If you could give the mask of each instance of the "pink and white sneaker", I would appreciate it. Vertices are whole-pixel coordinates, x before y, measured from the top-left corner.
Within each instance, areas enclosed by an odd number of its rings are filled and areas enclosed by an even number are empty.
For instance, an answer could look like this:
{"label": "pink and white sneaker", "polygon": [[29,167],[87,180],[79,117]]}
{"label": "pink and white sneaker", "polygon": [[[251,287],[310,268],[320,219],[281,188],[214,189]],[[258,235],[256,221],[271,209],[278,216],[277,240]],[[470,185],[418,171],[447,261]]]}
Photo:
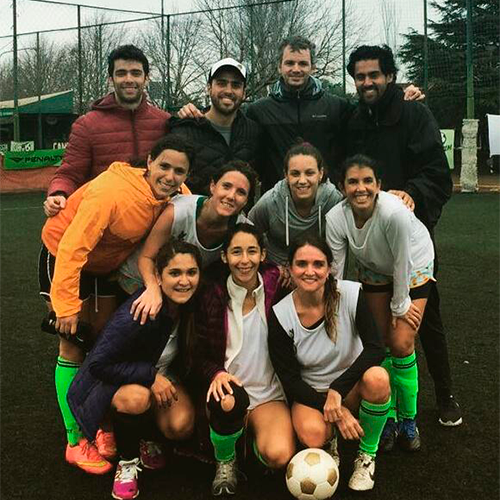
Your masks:
{"label": "pink and white sneaker", "polygon": [[118,500],[130,500],[135,498],[139,495],[138,480],[138,472],[143,470],[139,467],[140,461],[139,457],[129,461],[120,460],[116,469],[112,493],[112,497]]}

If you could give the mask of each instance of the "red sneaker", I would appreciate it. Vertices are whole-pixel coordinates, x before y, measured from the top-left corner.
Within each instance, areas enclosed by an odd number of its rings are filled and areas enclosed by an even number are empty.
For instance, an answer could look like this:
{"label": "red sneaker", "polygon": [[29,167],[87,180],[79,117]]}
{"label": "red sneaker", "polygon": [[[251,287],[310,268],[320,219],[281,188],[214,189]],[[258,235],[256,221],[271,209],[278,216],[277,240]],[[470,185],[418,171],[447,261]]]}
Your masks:
{"label": "red sneaker", "polygon": [[140,440],[140,449],[141,461],[144,467],[148,469],[157,470],[166,467],[166,459],[164,454],[160,446],[160,444],[153,441]]}
{"label": "red sneaker", "polygon": [[100,455],[104,458],[108,460],[114,459],[117,455],[117,451],[115,438],[113,432],[106,432],[101,429],[99,429],[96,435],[95,441],[95,445]]}
{"label": "red sneaker", "polygon": [[104,474],[108,472],[113,468],[112,464],[102,457],[97,450],[97,448],[86,439],[82,438],[76,446],[67,445],[65,458],[67,462],[80,468],[86,472],[92,474]]}

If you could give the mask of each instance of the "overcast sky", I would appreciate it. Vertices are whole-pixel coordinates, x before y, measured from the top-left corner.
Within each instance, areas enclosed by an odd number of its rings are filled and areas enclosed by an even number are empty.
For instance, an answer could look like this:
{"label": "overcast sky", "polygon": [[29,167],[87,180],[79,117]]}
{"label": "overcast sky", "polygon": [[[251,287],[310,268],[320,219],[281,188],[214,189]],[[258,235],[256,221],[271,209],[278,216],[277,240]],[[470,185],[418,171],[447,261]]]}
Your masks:
{"label": "overcast sky", "polygon": [[[18,22],[18,33],[77,26],[76,7],[42,3],[31,0],[17,0]],[[74,5],[78,4],[150,12],[161,12],[161,0],[93,0],[66,0],[66,2]],[[409,25],[421,29],[423,12],[422,1],[408,0],[395,0],[400,12],[400,31],[404,32]],[[0,0],[0,36],[12,35],[12,0]],[[182,12],[188,12],[195,9],[193,0],[164,0],[165,13]],[[378,3],[382,0],[354,0],[356,7],[364,11],[370,18],[373,24],[377,25]],[[106,16],[110,19],[118,19],[135,18],[138,14],[130,15],[107,12]],[[83,8],[82,13],[82,24],[98,12],[94,9]],[[0,38],[0,52],[12,40]],[[373,31],[373,36],[377,36],[376,27]],[[340,0],[332,0],[332,1],[340,4]]]}
{"label": "overcast sky", "polygon": [[[129,10],[138,10],[150,13],[161,13],[161,0],[61,0],[72,5],[60,5],[43,3],[31,0],[17,0],[17,30],[19,34],[30,32],[77,27],[77,4]],[[412,0],[351,0],[357,11],[364,19],[370,19],[369,26],[362,41],[364,43],[379,43],[384,41],[380,11],[380,4],[394,2],[398,12],[398,33],[405,33],[411,27],[423,32],[423,2]],[[0,0],[0,58],[0,62],[12,56],[12,41],[13,25],[12,0]],[[130,14],[86,8],[82,8],[82,25],[95,24],[95,15],[100,14],[105,16],[106,22],[147,17],[147,14]],[[166,14],[177,12],[187,12],[196,10],[195,0],[163,0]],[[42,34],[50,41],[59,42],[76,39],[76,29],[71,31]],[[36,43],[34,36],[19,36],[18,41],[18,49],[32,49]],[[127,28],[131,38],[141,29],[141,23],[128,23]],[[335,7],[341,9],[341,0],[330,0]],[[218,3],[214,0],[214,6]]]}
{"label": "overcast sky", "polygon": [[[77,19],[76,8],[72,6],[59,5],[43,3],[30,0],[17,0],[17,33],[22,33],[41,30],[71,27],[77,25]],[[161,13],[161,0],[105,0],[61,0],[66,3],[113,8]],[[0,36],[11,35],[13,30],[12,0],[0,0]],[[165,13],[180,12],[193,10],[191,0],[164,0]],[[122,19],[138,17],[138,14],[127,15],[108,12],[106,15],[112,18],[118,14]],[[82,9],[82,17],[92,16],[96,9]],[[0,39],[0,51],[8,43],[9,39]]]}

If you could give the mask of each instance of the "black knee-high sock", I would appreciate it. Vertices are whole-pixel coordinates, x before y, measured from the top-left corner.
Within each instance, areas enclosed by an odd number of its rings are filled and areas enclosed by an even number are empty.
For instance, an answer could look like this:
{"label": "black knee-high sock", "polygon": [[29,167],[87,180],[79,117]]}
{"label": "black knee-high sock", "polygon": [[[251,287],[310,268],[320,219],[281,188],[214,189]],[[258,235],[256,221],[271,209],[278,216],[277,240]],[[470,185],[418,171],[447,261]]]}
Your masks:
{"label": "black knee-high sock", "polygon": [[133,415],[119,412],[115,412],[113,416],[114,430],[118,453],[123,460],[130,460],[139,457],[139,444],[140,440],[146,437],[148,430],[153,423],[148,412],[138,415]]}

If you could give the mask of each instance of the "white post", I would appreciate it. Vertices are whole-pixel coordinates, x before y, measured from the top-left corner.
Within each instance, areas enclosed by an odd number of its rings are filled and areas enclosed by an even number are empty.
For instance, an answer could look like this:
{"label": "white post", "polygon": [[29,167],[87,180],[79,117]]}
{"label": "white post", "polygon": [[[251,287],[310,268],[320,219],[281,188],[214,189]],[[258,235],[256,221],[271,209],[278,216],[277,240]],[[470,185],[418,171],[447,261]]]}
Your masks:
{"label": "white post", "polygon": [[479,119],[464,119],[463,122],[462,134],[463,138],[462,149],[462,162],[460,180],[462,194],[463,193],[478,192],[477,159],[477,136]]}

